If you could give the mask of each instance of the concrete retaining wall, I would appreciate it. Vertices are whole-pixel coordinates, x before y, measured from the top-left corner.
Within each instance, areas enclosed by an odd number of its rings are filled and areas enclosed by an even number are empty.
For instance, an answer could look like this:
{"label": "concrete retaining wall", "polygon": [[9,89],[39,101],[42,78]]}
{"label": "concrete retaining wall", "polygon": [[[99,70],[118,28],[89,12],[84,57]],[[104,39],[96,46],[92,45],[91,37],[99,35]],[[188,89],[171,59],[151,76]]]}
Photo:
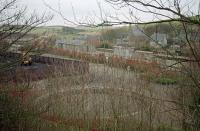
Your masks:
{"label": "concrete retaining wall", "polygon": [[[11,81],[18,82],[30,80],[32,81],[44,79],[48,77],[52,77],[59,73],[60,74],[67,75],[84,74],[89,72],[89,63],[87,62],[76,60],[69,59],[60,57],[58,58],[51,56],[45,56],[31,55],[32,61],[33,61],[33,65],[31,66],[20,66],[20,61],[18,65],[3,71],[0,71],[0,83],[2,82],[6,82]],[[19,60],[20,60],[22,56],[21,55],[20,53],[7,52],[5,53],[1,53],[0,56],[0,62],[3,61],[10,59]]]}

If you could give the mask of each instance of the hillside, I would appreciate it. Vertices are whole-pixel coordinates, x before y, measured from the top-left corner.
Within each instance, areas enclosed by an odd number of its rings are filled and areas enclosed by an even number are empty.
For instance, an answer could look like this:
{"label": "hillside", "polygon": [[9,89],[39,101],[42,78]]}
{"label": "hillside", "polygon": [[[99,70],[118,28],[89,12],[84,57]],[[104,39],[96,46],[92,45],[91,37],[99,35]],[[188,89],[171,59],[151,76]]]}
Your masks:
{"label": "hillside", "polygon": [[31,33],[36,34],[41,34],[45,33],[49,35],[53,35],[57,37],[57,38],[68,39],[72,38],[78,34],[85,31],[86,30],[81,29],[77,29],[72,27],[62,26],[39,26],[41,27],[37,27],[32,31],[31,32]]}

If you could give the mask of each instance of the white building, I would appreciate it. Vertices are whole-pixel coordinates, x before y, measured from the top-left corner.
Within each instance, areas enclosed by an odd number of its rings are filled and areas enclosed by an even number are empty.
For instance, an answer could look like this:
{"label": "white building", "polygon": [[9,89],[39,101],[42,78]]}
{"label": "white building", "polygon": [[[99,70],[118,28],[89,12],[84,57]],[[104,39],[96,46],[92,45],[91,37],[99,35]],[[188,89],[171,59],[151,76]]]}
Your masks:
{"label": "white building", "polygon": [[135,50],[133,46],[132,48],[130,45],[125,44],[121,44],[121,45],[114,46],[114,55],[126,58],[131,58],[133,55]]}
{"label": "white building", "polygon": [[71,40],[56,40],[55,46],[58,48],[66,49],[78,52],[92,52],[96,51],[96,49],[94,45],[86,44],[86,41],[84,40],[78,39],[75,39]]}
{"label": "white building", "polygon": [[167,38],[168,38],[167,34],[155,33],[151,36],[150,45],[151,46],[157,48],[166,46],[167,44]]}
{"label": "white building", "polygon": [[95,46],[87,44],[81,43],[67,43],[64,45],[64,49],[66,49],[78,52],[95,52],[96,50]]}
{"label": "white building", "polygon": [[63,40],[56,40],[55,45],[57,48],[64,48],[64,44],[67,43]]}

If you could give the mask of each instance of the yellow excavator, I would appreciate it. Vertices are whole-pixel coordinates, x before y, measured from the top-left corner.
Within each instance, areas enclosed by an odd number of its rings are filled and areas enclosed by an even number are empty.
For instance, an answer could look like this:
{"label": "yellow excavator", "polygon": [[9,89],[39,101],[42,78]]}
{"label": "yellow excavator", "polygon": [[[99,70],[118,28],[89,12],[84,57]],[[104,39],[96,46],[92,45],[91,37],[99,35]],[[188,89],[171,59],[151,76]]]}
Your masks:
{"label": "yellow excavator", "polygon": [[32,65],[32,59],[28,53],[24,53],[23,51],[21,61],[21,65],[23,65],[28,66],[29,64],[29,66]]}

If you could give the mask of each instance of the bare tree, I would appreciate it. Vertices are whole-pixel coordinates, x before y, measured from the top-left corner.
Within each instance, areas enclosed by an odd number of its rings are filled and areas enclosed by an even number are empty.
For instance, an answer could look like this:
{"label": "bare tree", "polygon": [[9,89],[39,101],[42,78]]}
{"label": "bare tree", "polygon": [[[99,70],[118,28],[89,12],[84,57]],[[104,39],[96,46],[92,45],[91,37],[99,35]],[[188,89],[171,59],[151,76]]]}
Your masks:
{"label": "bare tree", "polygon": [[[40,25],[47,22],[52,19],[51,15],[45,13],[38,15],[34,12],[30,14],[29,12],[28,14],[26,7],[22,7],[18,2],[18,0],[1,0],[0,3],[0,70],[1,74],[0,77],[3,77],[1,72],[3,72],[11,66],[19,62],[19,60],[14,59],[13,61],[9,62],[8,61],[4,55],[9,49],[12,45],[17,43],[18,42],[23,38],[28,36],[30,32]],[[30,119],[31,114],[25,116],[24,114],[28,113],[25,108],[18,100],[16,97],[10,97],[10,94],[12,94],[12,89],[9,88],[11,81],[9,84],[9,82],[5,84],[0,83],[0,87],[5,87],[0,89],[0,101],[1,107],[0,112],[1,116],[0,121],[0,130],[26,130],[24,124],[26,120],[24,119]],[[21,85],[21,87],[15,87],[16,90],[21,90],[18,92],[22,92],[28,88],[31,88],[30,83],[29,81],[28,83],[24,84],[27,86]],[[32,46],[25,52],[27,52],[31,51],[33,46]],[[14,74],[9,74],[12,75]]]}
{"label": "bare tree", "polygon": [[[23,7],[17,3],[19,1],[17,0],[2,0],[0,3],[0,54],[2,54],[6,52],[11,46],[19,41],[23,38],[27,36],[33,30],[38,26],[42,24],[47,22],[52,19],[52,15],[47,14],[45,13],[38,15],[35,13],[27,13],[27,11],[26,7]],[[2,66],[2,69],[7,67],[12,64],[8,64],[10,65],[6,65]]]}
{"label": "bare tree", "polygon": [[[175,36],[178,37],[183,45],[186,46],[189,51],[186,59],[180,59],[178,58],[168,50],[163,49],[177,62],[169,67],[173,67],[178,64],[182,65],[181,66],[181,70],[178,71],[184,79],[181,81],[180,88],[178,88],[179,98],[171,101],[165,100],[158,98],[143,96],[152,101],[161,101],[165,103],[169,103],[174,104],[176,108],[172,109],[177,111],[181,114],[182,128],[184,130],[199,130],[200,128],[200,82],[199,78],[200,66],[200,60],[199,47],[200,41],[199,39],[200,35],[199,31],[200,25],[200,17],[198,4],[194,4],[195,0],[186,1],[184,0],[105,0],[109,3],[114,7],[123,8],[127,8],[130,10],[125,17],[127,20],[122,18],[111,16],[106,17],[108,18],[103,18],[101,13],[100,15],[101,23],[96,23],[82,22],[74,20],[70,20],[65,17],[59,7],[59,11],[54,9],[46,3],[45,3],[49,8],[53,10],[65,20],[71,23],[76,25],[99,26],[110,26],[121,25],[126,24],[139,26],[140,25],[144,26],[152,24],[156,24],[167,23],[173,31]],[[154,19],[150,21],[138,18],[137,14],[132,13],[135,10],[146,15],[150,15],[154,16]],[[176,25],[173,23],[178,23],[181,27],[181,31],[178,31]],[[152,39],[148,34],[147,36]],[[101,11],[101,7],[99,6],[99,7]]]}
{"label": "bare tree", "polygon": [[[195,130],[199,130],[200,120],[200,109],[199,104],[200,100],[199,96],[200,88],[199,75],[200,67],[199,58],[200,60],[199,49],[199,38],[198,40],[199,34],[200,22],[199,11],[199,7],[195,6],[193,0],[188,1],[180,0],[139,0],[105,0],[109,3],[120,8],[129,8],[132,10],[136,10],[147,15],[152,15],[155,19],[151,21],[147,21],[137,18],[136,13],[135,15],[131,12],[128,16],[135,18],[133,21],[127,20],[121,20],[120,18],[114,19],[113,18],[109,21],[103,21],[102,25],[105,24],[113,25],[128,24],[144,25],[153,24],[165,23],[169,24],[174,31],[175,36],[178,37],[182,32],[183,37],[179,38],[184,45],[189,48],[189,59],[185,60],[177,59],[175,64],[181,64],[182,70],[180,71],[182,75],[186,77],[186,81],[181,84],[180,93],[181,91],[181,101],[177,101],[181,106],[183,120],[182,124],[183,130],[191,129]],[[181,25],[181,32],[177,31],[177,27],[173,23],[177,23]],[[174,54],[169,53],[174,59]],[[168,50],[165,51],[169,52]]]}

